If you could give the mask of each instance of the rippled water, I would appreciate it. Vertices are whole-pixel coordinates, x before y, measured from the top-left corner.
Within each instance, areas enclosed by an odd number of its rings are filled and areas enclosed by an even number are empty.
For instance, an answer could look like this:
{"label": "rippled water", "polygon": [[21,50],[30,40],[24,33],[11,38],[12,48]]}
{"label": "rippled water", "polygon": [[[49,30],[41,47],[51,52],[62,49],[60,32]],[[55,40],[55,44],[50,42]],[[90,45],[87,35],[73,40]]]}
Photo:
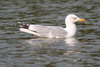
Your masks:
{"label": "rippled water", "polygon": [[[99,67],[100,65],[100,1],[98,0],[0,0],[0,67]],[[49,25],[53,25],[65,27],[64,22],[65,16],[69,14],[72,13],[76,14],[80,17],[84,18],[88,20],[86,23],[81,23],[77,24],[78,30],[78,32],[76,38],[59,39],[39,38],[35,36],[25,33],[19,31],[17,26],[16,23],[18,21],[30,24],[36,24]]]}

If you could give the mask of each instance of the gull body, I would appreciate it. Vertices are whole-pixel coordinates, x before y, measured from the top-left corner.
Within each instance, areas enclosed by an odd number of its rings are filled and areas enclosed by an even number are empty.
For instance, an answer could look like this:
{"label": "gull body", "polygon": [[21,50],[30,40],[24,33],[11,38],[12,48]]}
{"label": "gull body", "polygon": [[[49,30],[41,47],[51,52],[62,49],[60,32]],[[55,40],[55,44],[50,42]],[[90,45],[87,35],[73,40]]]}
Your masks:
{"label": "gull body", "polygon": [[66,27],[65,28],[57,26],[49,26],[37,25],[33,25],[29,24],[31,25],[20,23],[19,21],[18,23],[20,26],[20,31],[32,34],[42,37],[55,38],[64,38],[71,37],[75,36],[76,31],[77,27],[76,29],[76,24],[74,23],[79,22],[84,22],[87,20],[81,19],[74,14],[69,14],[65,19],[65,23]]}

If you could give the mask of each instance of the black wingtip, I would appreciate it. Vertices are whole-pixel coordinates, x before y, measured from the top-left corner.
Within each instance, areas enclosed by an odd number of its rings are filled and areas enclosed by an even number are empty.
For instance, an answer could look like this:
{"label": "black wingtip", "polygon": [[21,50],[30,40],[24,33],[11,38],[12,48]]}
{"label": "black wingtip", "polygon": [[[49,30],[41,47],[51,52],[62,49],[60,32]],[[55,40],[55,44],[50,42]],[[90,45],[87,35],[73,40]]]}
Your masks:
{"label": "black wingtip", "polygon": [[19,22],[17,22],[17,23],[21,28],[25,28],[28,29],[30,27],[28,26],[30,25]]}

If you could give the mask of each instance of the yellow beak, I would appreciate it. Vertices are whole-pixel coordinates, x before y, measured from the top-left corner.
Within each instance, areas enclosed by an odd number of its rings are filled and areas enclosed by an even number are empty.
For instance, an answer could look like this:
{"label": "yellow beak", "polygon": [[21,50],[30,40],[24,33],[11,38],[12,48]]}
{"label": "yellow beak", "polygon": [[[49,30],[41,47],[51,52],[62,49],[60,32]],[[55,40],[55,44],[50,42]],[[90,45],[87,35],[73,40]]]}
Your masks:
{"label": "yellow beak", "polygon": [[79,19],[80,22],[86,22],[86,20],[84,19]]}

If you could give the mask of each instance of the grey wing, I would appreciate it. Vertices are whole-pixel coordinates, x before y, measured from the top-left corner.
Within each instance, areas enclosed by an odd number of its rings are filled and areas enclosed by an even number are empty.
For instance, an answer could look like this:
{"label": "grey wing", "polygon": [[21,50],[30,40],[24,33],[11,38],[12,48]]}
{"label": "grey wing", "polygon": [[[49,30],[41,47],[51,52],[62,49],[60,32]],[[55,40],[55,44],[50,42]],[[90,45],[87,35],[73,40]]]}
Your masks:
{"label": "grey wing", "polygon": [[41,36],[42,37],[48,37],[50,35],[54,37],[57,37],[55,36],[60,37],[64,37],[68,34],[67,33],[62,27],[53,26],[49,26],[35,25],[30,25],[29,29],[35,32]]}
{"label": "grey wing", "polygon": [[46,36],[45,37],[48,35],[49,31],[47,30],[49,30],[47,26],[37,25],[30,25],[29,30],[30,30],[38,34],[42,37]]}
{"label": "grey wing", "polygon": [[67,33],[64,28],[55,26],[53,26],[50,32],[53,36],[54,37],[63,38],[61,37],[66,37]]}

